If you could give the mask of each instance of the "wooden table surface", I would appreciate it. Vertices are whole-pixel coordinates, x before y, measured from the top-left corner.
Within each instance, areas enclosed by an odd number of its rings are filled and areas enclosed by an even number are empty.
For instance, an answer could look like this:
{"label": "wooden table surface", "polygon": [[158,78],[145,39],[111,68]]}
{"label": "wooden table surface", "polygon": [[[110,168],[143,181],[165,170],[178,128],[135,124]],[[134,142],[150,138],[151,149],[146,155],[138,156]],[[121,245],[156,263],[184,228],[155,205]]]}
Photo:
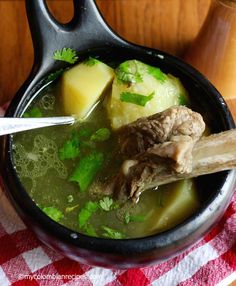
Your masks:
{"label": "wooden table surface", "polygon": [[[197,34],[206,16],[212,0],[106,0],[97,0],[97,3],[104,17],[111,27],[120,35],[131,42],[159,49],[181,57]],[[33,49],[23,0],[0,0],[0,13],[1,17],[0,26],[1,43],[0,44],[0,104],[10,100],[24,81],[29,73],[33,62]],[[50,10],[58,20],[65,23],[72,17],[73,11],[73,7],[72,0],[47,0]],[[236,101],[227,101],[236,119]]]}

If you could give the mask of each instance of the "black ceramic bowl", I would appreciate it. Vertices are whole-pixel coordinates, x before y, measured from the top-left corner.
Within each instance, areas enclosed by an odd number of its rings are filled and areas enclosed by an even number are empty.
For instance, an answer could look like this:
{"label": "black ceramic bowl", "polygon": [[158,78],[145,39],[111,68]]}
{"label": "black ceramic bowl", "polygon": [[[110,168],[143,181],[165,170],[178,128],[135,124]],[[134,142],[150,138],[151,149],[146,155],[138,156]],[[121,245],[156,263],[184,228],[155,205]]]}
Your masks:
{"label": "black ceramic bowl", "polygon": [[[44,78],[51,72],[61,67],[52,60],[53,51],[66,47],[71,47],[79,51],[81,57],[88,56],[98,56],[105,61],[123,61],[129,59],[137,59],[161,68],[164,72],[171,73],[180,79],[188,91],[195,109],[203,115],[213,132],[218,132],[235,127],[231,115],[222,97],[209,81],[193,68],[177,58],[160,51],[138,46],[128,43],[112,32],[104,22],[93,0],[86,0],[74,1],[75,15],[71,22],[66,25],[60,25],[50,15],[43,0],[25,0],[35,49],[35,62],[30,76],[16,95],[7,111],[6,116],[16,117],[21,115],[27,105],[32,99],[35,93],[42,87]],[[1,137],[1,171],[7,193],[18,213],[29,227],[33,229],[39,239],[47,245],[57,250],[66,256],[83,263],[108,267],[119,268],[139,267],[154,264],[176,255],[194,243],[210,230],[223,214],[233,194],[233,189],[235,182],[235,171],[230,171],[204,176],[198,178],[199,189],[203,200],[200,210],[182,223],[171,229],[162,233],[143,238],[122,240],[116,240],[90,237],[75,232],[53,221],[42,212],[35,204],[24,189],[14,169],[12,154],[12,136]]]}

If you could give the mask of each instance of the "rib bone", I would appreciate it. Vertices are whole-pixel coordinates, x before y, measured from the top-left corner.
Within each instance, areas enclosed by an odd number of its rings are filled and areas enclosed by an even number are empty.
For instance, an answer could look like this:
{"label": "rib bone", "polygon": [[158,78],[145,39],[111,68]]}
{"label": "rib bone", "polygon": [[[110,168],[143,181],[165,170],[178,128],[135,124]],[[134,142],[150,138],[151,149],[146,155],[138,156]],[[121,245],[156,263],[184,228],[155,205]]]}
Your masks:
{"label": "rib bone", "polygon": [[[135,160],[126,160],[123,164],[125,171],[120,173],[116,181],[115,191],[121,192],[129,196],[135,201],[137,201],[142,191],[182,179],[197,177],[203,175],[236,168],[236,129],[230,130],[204,137],[203,137],[194,145],[192,153],[193,158],[192,169],[191,173],[177,173],[170,167],[170,163],[168,160],[164,160],[156,155],[154,151],[155,146],[146,150],[145,155],[150,158],[152,158],[151,163],[147,164],[147,161],[140,161],[136,158]],[[145,158],[144,153],[141,158]]]}

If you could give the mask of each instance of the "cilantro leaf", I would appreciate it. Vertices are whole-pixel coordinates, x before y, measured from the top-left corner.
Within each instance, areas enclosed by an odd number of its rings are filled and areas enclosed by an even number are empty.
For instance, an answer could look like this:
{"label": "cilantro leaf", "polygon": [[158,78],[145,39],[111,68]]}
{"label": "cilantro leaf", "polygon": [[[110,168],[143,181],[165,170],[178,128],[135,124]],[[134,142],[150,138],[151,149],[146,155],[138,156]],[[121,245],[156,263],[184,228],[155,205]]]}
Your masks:
{"label": "cilantro leaf", "polygon": [[154,92],[147,96],[141,94],[126,92],[122,92],[120,95],[120,100],[123,102],[131,103],[142,106],[145,106],[147,102],[151,100],[154,96]]}
{"label": "cilantro leaf", "polygon": [[106,231],[103,234],[104,237],[115,239],[120,239],[124,238],[124,235],[120,232],[116,230],[106,226],[102,226],[102,230]]}
{"label": "cilantro leaf", "polygon": [[37,118],[42,117],[43,115],[41,111],[38,107],[35,107],[31,109],[26,112],[24,112],[23,117],[26,118],[32,118],[30,117]]}
{"label": "cilantro leaf", "polygon": [[82,228],[84,227],[92,215],[94,213],[95,213],[99,206],[97,202],[89,201],[88,201],[85,206],[83,207],[79,213],[78,219],[79,221],[79,227]]}
{"label": "cilantro leaf", "polygon": [[93,134],[92,135],[90,138],[91,141],[100,142],[105,141],[109,139],[111,134],[110,130],[107,128],[101,128],[99,129]]}
{"label": "cilantro leaf", "polygon": [[95,58],[91,57],[88,57],[83,63],[88,66],[93,66],[100,62],[100,61]]}
{"label": "cilantro leaf", "polygon": [[110,211],[112,208],[113,203],[114,203],[112,198],[106,197],[105,197],[99,201],[99,204],[102,209],[106,211]]}
{"label": "cilantro leaf", "polygon": [[148,66],[147,69],[148,73],[154,77],[156,79],[162,82],[163,83],[166,79],[167,78],[166,74],[162,72],[160,68],[155,67],[151,66]]}
{"label": "cilantro leaf", "polygon": [[57,222],[59,222],[64,216],[62,212],[58,209],[57,208],[52,206],[53,207],[44,207],[43,206],[42,211],[53,220]]}
{"label": "cilantro leaf", "polygon": [[73,159],[79,156],[80,154],[80,150],[78,146],[73,143],[73,141],[69,140],[68,140],[64,143],[63,147],[59,149],[59,156],[60,160],[71,159]]}
{"label": "cilantro leaf", "polygon": [[53,59],[61,61],[69,62],[67,63],[74,64],[78,59],[77,53],[74,49],[70,48],[64,48],[60,50],[56,50],[53,54]]}
{"label": "cilantro leaf", "polygon": [[142,66],[143,64],[141,62],[134,60],[130,61],[127,61],[123,63],[121,63],[115,71],[118,81],[120,81],[124,83],[136,83],[141,82],[143,81],[142,76]]}
{"label": "cilantro leaf", "polygon": [[78,183],[80,188],[80,191],[83,192],[87,189],[102,166],[104,161],[104,157],[102,153],[96,151],[92,151],[90,154],[80,159],[79,163],[78,164],[69,179],[69,181]]}
{"label": "cilantro leaf", "polygon": [[71,159],[73,159],[79,156],[80,154],[80,142],[77,133],[74,131],[72,131],[71,137],[69,140],[65,141],[63,146],[59,149],[59,156],[60,160]]}

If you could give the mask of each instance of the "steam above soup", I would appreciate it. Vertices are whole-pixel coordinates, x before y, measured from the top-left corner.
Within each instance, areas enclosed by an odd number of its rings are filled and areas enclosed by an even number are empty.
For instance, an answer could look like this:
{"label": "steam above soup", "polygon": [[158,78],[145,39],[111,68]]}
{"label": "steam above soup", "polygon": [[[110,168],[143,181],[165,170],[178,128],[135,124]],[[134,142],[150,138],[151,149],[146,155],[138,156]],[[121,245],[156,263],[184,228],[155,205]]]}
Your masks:
{"label": "steam above soup", "polygon": [[166,230],[178,224],[195,212],[199,206],[199,199],[193,180],[188,179],[149,190],[143,193],[138,203],[134,203],[130,200],[118,199],[117,193],[111,193],[109,188],[119,172],[124,160],[129,159],[132,153],[122,151],[122,141],[121,130],[141,117],[151,116],[172,106],[181,105],[188,105],[189,101],[187,93],[179,80],[172,75],[163,73],[159,68],[148,65],[136,60],[130,60],[122,63],[114,69],[99,60],[93,58],[89,58],[64,72],[60,79],[46,86],[28,107],[23,116],[27,117],[58,116],[68,114],[76,114],[80,122],[75,126],[67,126],[53,127],[30,131],[14,135],[14,160],[17,172],[26,190],[38,206],[52,219],[69,228],[84,234],[92,236],[116,239],[142,237]]}

